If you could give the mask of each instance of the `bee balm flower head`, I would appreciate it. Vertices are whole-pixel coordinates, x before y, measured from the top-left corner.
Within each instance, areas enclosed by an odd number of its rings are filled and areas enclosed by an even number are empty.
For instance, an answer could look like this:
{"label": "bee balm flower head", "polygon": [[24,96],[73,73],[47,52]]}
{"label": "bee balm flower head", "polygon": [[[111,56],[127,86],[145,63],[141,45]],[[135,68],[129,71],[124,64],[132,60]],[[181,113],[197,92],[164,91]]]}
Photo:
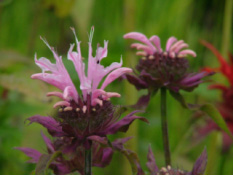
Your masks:
{"label": "bee balm flower head", "polygon": [[142,43],[134,43],[130,46],[138,50],[137,55],[141,57],[141,58],[136,68],[139,73],[138,77],[131,75],[127,75],[127,79],[139,89],[147,88],[156,90],[162,87],[165,87],[177,93],[180,89],[187,91],[192,91],[196,87],[202,82],[202,78],[210,74],[209,72],[191,73],[188,72],[189,64],[186,56],[190,55],[196,58],[196,53],[189,49],[183,49],[189,46],[182,40],[178,40],[174,37],[170,37],[167,42],[165,51],[161,47],[160,38],[155,35],[148,39],[145,35],[137,32],[132,32],[124,35],[124,39],[133,39],[138,41]]}
{"label": "bee balm flower head", "polygon": [[[72,29],[75,36],[77,51],[73,51],[75,45],[71,44],[68,54],[68,59],[72,61],[79,77],[81,94],[78,93],[62,61],[62,59],[48,43],[44,40],[43,40],[52,52],[56,61],[55,65],[47,59],[43,57],[39,59],[35,58],[36,64],[42,69],[42,73],[32,75],[32,79],[39,79],[48,83],[56,87],[62,91],[60,92],[49,92],[47,96],[58,96],[61,100],[54,105],[55,108],[59,107],[59,111],[58,118],[55,119],[51,117],[34,116],[27,119],[32,122],[36,122],[41,124],[48,129],[50,134],[56,137],[69,136],[83,142],[88,143],[88,137],[96,135],[105,137],[108,134],[113,134],[118,131],[126,131],[131,122],[136,119],[142,119],[142,117],[134,116],[135,112],[131,113],[120,121],[117,121],[121,114],[115,114],[116,109],[109,100],[112,97],[120,97],[120,94],[113,92],[106,92],[104,89],[113,81],[124,74],[132,72],[131,68],[122,67],[122,59],[119,64],[115,62],[107,67],[102,66],[101,62],[107,55],[107,51],[108,42],[104,41],[104,47],[97,47],[95,58],[92,54],[92,41],[94,30],[94,28],[92,27],[88,44],[89,45],[88,62],[88,66],[87,75],[85,72],[85,64],[81,55],[80,42],[77,38],[75,31]],[[104,81],[100,87],[100,83],[104,78]],[[47,73],[48,70],[51,73]]]}

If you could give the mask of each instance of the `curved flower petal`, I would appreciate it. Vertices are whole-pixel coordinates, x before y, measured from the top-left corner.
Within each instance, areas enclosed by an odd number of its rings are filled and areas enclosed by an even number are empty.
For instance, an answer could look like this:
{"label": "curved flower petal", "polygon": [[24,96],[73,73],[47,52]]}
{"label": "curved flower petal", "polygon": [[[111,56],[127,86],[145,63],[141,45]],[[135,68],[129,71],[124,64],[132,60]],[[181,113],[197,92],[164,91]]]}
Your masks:
{"label": "curved flower petal", "polygon": [[49,153],[55,152],[54,147],[50,139],[46,136],[45,136],[43,132],[41,130],[41,134],[44,141],[45,142]]}
{"label": "curved flower petal", "polygon": [[194,57],[196,57],[196,53],[194,51],[187,49],[188,50],[184,50],[178,53],[181,55],[185,55],[183,56],[190,55]]}
{"label": "curved flower petal", "polygon": [[114,92],[107,92],[105,98],[106,99],[114,97],[118,97],[118,98],[122,96],[118,93]]}
{"label": "curved flower petal", "polygon": [[131,44],[132,49],[133,48],[136,48],[138,50],[142,50],[146,52],[147,53],[151,54],[151,56],[154,52],[149,46],[142,44],[138,43],[135,43]]}
{"label": "curved flower petal", "polygon": [[166,51],[169,52],[170,50],[170,48],[175,41],[176,43],[177,39],[174,37],[170,37],[167,42],[166,47]]}
{"label": "curved flower petal", "polygon": [[103,58],[107,57],[107,53],[108,41],[104,41],[104,48],[100,47],[97,48],[96,55],[96,60],[100,62]]}
{"label": "curved flower petal", "polygon": [[56,103],[55,103],[53,107],[54,108],[58,107],[59,106],[70,106],[70,103],[66,101],[60,101]]}
{"label": "curved flower petal", "polygon": [[161,47],[160,38],[158,36],[154,35],[155,36],[152,36],[149,40],[154,43],[154,44],[160,53],[163,51]]}
{"label": "curved flower petal", "polygon": [[180,50],[184,48],[188,48],[190,46],[188,44],[184,43],[183,43],[179,45],[174,49],[174,51],[177,55],[178,54]]}
{"label": "curved flower petal", "polygon": [[148,84],[144,81],[142,79],[138,78],[135,76],[128,74],[125,75],[127,79],[129,82],[130,83],[134,85],[135,85],[136,89],[138,90],[148,88]]}
{"label": "curved flower petal", "polygon": [[178,47],[185,42],[182,40],[180,40],[178,41],[171,46],[170,51],[176,51],[174,50],[178,48],[176,47]]}
{"label": "curved flower petal", "polygon": [[119,121],[110,126],[104,131],[102,131],[106,134],[114,134],[119,131],[122,132],[126,132],[128,129],[130,124],[136,119],[138,119],[148,123],[148,120],[147,119],[143,117],[133,115],[138,112],[140,111],[135,111],[133,112],[132,112],[125,117]]}
{"label": "curved flower petal", "polygon": [[192,175],[199,175],[204,174],[206,168],[207,162],[207,154],[206,147],[200,156],[195,163],[192,171]]}
{"label": "curved flower petal", "polygon": [[124,68],[119,68],[113,71],[107,76],[100,89],[103,89],[109,84],[116,79],[125,74],[128,73],[132,72],[132,69],[123,67]]}
{"label": "curved flower petal", "polygon": [[59,123],[60,122],[57,122],[54,118],[50,117],[46,117],[38,115],[34,115],[36,116],[33,116],[27,119],[28,120],[30,121],[30,124],[35,122],[40,124],[46,128],[47,128],[48,131],[52,136],[59,137],[65,136],[65,134],[62,130],[62,128]]}
{"label": "curved flower petal", "polygon": [[150,173],[152,174],[150,175],[157,174],[159,171],[159,169],[156,164],[155,158],[152,151],[151,146],[149,146],[149,150],[147,156],[147,158],[148,162],[146,164],[148,168]]}
{"label": "curved flower petal", "polygon": [[32,159],[27,162],[31,163],[37,163],[39,161],[40,157],[42,154],[38,151],[34,149],[23,147],[16,147],[15,149],[22,151],[24,154],[31,158]]}
{"label": "curved flower petal", "polygon": [[49,92],[45,95],[50,96],[56,96],[64,100],[63,95],[61,92]]}
{"label": "curved flower petal", "polygon": [[100,96],[105,95],[106,95],[106,92],[104,90],[100,89],[97,89],[93,91],[92,96],[92,101]]}
{"label": "curved flower petal", "polygon": [[110,72],[116,69],[121,67],[123,63],[122,61],[122,57],[120,63],[115,62],[113,63],[109,66],[105,68],[103,68],[105,67],[99,64],[96,64],[95,68],[93,69],[92,70],[93,76],[92,74],[93,80],[92,90],[98,89],[97,88],[100,82],[103,78],[105,76]]}
{"label": "curved flower petal", "polygon": [[[90,90],[91,88],[91,84],[90,79],[89,81],[85,75],[85,63],[83,63],[82,59],[80,46],[80,42],[78,42],[77,38],[76,38],[77,50],[79,52],[73,52],[74,45],[71,45],[69,50],[68,53],[68,59],[72,61],[78,74],[80,82],[80,88],[82,91],[85,99],[86,98],[86,94],[85,96],[86,91]],[[76,34],[75,33],[75,38],[76,36]]]}
{"label": "curved flower petal", "polygon": [[144,35],[140,33],[136,32],[131,32],[124,35],[125,40],[126,39],[130,39],[128,38],[132,39],[137,40],[143,43],[144,43],[150,47],[153,52],[156,52],[156,49],[154,45],[152,44],[151,43],[148,38]]}
{"label": "curved flower petal", "polygon": [[[57,54],[51,46],[43,39],[42,39],[44,42],[52,52],[56,60],[56,64],[52,64],[49,60],[43,57],[38,60],[35,54],[35,63],[42,69],[42,73],[34,74],[30,77],[34,79],[39,79],[48,83],[62,90],[63,91],[64,90],[66,86],[68,86],[72,87],[73,94],[72,98],[75,100],[77,100],[78,96],[77,92],[69,75],[62,61],[62,58],[57,55]],[[49,71],[52,73],[45,73],[45,71]]]}
{"label": "curved flower petal", "polygon": [[103,148],[103,151],[101,150],[98,151],[102,151],[102,155],[101,160],[97,163],[94,162],[93,165],[97,167],[105,167],[110,164],[111,160],[112,160],[113,152],[112,148]]}

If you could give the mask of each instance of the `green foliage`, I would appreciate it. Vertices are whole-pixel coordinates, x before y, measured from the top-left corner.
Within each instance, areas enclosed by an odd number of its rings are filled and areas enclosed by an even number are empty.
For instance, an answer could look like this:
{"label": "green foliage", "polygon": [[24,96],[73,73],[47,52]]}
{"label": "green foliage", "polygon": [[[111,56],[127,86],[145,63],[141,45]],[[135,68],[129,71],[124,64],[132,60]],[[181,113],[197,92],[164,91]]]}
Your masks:
{"label": "green foliage", "polygon": [[206,105],[202,105],[200,108],[200,110],[207,114],[208,116],[212,118],[217,125],[224,131],[233,139],[233,137],[225,121],[219,112],[213,105],[209,104],[204,104]]}

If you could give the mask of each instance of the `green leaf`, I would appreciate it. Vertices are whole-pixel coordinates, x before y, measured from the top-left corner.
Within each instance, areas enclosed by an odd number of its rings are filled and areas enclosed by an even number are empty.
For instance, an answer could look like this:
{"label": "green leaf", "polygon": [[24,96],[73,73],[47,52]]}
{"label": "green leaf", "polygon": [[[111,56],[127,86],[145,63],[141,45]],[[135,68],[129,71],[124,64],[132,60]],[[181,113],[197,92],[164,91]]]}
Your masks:
{"label": "green leaf", "polygon": [[201,106],[200,109],[202,111],[205,113],[214,120],[215,123],[224,131],[233,139],[233,137],[225,121],[217,109],[211,104],[205,104]]}
{"label": "green leaf", "polygon": [[208,149],[208,162],[206,168],[205,175],[212,175],[216,174],[216,166],[218,166],[217,159],[218,161],[219,152],[215,150],[218,150],[218,142],[219,132],[214,131],[216,132],[211,133],[211,137],[207,147]]}
{"label": "green leaf", "polygon": [[61,153],[60,151],[56,151],[58,152],[54,152],[53,154],[43,154],[40,158],[36,166],[35,175],[44,175],[46,171],[49,167],[53,160],[55,160],[59,155],[60,157]]}
{"label": "green leaf", "polygon": [[185,100],[181,94],[179,92],[177,93],[173,91],[169,91],[172,97],[179,102],[182,106],[183,107],[187,109],[194,110],[194,109],[198,109],[199,107],[199,105],[193,104],[187,104]]}

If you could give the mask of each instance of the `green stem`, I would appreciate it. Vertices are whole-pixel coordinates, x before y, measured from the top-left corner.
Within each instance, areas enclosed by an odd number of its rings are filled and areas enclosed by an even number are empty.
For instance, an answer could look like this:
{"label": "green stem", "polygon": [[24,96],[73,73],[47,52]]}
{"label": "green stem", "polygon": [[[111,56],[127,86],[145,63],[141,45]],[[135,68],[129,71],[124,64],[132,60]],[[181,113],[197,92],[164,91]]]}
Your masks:
{"label": "green stem", "polygon": [[233,2],[233,0],[226,0],[225,3],[224,17],[223,21],[223,25],[222,42],[222,54],[225,58],[227,55],[227,51],[228,53],[231,39],[231,35],[232,19]]}
{"label": "green stem", "polygon": [[85,152],[85,175],[91,175],[92,174],[91,170],[92,166],[92,156],[91,147],[90,149],[86,149]]}
{"label": "green stem", "polygon": [[168,131],[167,122],[166,105],[166,89],[167,88],[163,87],[161,89],[161,122],[162,128],[163,142],[165,158],[166,166],[171,165],[170,151],[169,146]]}

